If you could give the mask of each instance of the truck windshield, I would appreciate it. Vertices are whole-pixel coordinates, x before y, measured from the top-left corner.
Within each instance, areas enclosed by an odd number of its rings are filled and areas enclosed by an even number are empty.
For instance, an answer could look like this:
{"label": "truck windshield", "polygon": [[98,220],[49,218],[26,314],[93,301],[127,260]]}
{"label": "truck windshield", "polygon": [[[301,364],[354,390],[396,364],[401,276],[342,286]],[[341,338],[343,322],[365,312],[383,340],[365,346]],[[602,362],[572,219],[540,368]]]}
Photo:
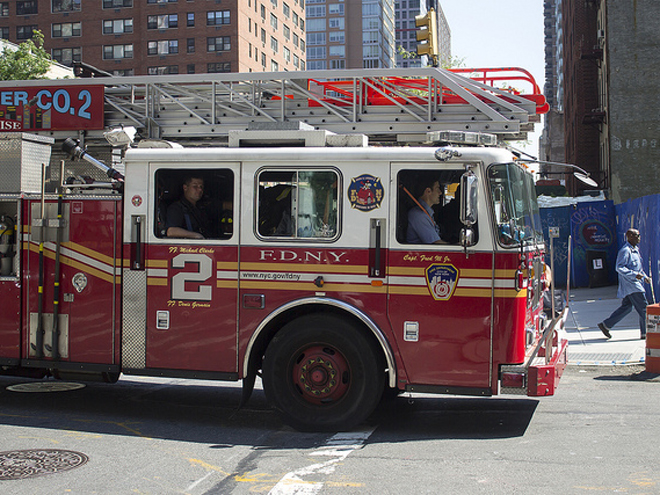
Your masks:
{"label": "truck windshield", "polygon": [[519,165],[514,163],[506,163],[504,164],[495,164],[489,167],[488,174],[493,204],[496,227],[499,241],[503,246],[519,246],[521,242],[542,242],[543,238],[540,215],[535,190],[533,176]]}

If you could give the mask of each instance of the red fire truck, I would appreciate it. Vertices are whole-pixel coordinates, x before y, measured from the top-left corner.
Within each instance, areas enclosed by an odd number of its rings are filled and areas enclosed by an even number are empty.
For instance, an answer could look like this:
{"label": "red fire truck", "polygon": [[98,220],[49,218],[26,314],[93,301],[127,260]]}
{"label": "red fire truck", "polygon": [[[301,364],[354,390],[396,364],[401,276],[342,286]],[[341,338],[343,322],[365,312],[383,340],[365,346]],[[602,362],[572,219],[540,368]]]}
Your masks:
{"label": "red fire truck", "polygon": [[[429,146],[368,146],[365,136],[335,134],[322,130],[250,130],[231,133],[228,147],[136,146],[125,151],[123,174],[102,164],[69,140],[67,151],[109,172],[110,180],[93,181],[71,176],[54,192],[47,192],[42,167],[51,138],[19,133],[0,135],[5,161],[1,174],[7,178],[0,199],[0,243],[3,260],[0,281],[0,373],[18,376],[117,380],[121,374],[242,381],[246,401],[260,376],[267,398],[290,425],[303,430],[349,429],[369,417],[385,391],[490,396],[500,393],[552,396],[566,363],[565,313],[551,319],[543,314],[543,294],[549,282],[543,262],[545,251],[532,175],[521,161],[489,135],[441,131],[429,133]],[[409,236],[411,212],[421,207],[418,187],[429,182],[440,187],[440,207],[433,217],[446,241],[425,245]],[[204,185],[194,209],[183,207],[184,230],[202,223],[206,228],[196,238],[172,237],[171,218],[192,179]],[[447,236],[451,225],[458,226],[455,238]],[[274,147],[284,135],[287,146]],[[23,153],[23,158],[11,159],[12,152]]]}

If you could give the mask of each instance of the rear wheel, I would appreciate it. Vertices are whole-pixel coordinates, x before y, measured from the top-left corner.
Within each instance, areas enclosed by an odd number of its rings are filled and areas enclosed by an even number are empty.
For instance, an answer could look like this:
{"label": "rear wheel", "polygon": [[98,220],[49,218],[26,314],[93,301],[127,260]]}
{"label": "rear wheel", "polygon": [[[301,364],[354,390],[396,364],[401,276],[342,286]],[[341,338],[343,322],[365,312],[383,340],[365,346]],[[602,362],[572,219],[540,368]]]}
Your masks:
{"label": "rear wheel", "polygon": [[305,431],[332,431],[349,429],[365,420],[377,405],[383,389],[384,367],[379,364],[378,354],[373,343],[353,324],[335,315],[306,315],[286,324],[269,344],[264,357],[263,370],[264,390],[269,401],[282,413],[284,421],[297,429]]}

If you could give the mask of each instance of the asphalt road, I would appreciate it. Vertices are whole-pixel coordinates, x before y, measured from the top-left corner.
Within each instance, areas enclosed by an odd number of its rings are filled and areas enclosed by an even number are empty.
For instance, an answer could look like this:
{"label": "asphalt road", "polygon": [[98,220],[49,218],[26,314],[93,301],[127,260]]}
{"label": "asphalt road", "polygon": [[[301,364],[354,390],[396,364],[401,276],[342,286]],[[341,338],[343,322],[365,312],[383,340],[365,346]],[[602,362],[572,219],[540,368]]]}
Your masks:
{"label": "asphalt road", "polygon": [[0,494],[246,494],[250,493],[299,494],[406,494],[410,493],[543,494],[603,493],[660,494],[660,379],[638,367],[604,367],[590,369],[568,368],[555,397],[536,399],[523,397],[467,398],[424,396],[382,403],[366,425],[347,434],[299,433],[283,425],[258,389],[245,409],[235,412],[241,395],[238,384],[127,377],[115,384],[91,383],[75,391],[30,393],[7,390],[8,386],[29,380],[0,376],[0,475],[18,477],[49,470],[53,473],[19,479],[0,479]]}

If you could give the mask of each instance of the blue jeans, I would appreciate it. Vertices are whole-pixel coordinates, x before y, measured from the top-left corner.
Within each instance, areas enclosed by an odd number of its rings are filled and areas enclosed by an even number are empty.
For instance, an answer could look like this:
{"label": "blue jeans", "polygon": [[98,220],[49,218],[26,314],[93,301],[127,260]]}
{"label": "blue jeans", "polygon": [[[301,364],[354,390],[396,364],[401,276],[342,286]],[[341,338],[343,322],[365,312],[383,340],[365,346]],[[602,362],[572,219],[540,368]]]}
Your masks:
{"label": "blue jeans", "polygon": [[645,292],[635,292],[626,296],[622,301],[621,306],[614,311],[603,323],[606,328],[610,329],[619,322],[632,311],[633,307],[639,315],[639,321],[641,334],[642,336],[646,334],[646,307],[648,303]]}

